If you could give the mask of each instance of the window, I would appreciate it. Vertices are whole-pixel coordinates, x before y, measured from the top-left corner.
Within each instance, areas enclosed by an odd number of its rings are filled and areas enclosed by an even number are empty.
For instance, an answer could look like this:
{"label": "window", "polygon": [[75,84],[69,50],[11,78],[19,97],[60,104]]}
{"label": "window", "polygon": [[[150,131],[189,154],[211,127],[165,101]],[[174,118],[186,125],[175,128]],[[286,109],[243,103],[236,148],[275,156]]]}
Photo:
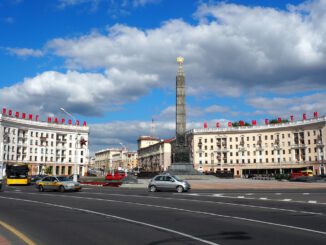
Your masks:
{"label": "window", "polygon": [[80,163],[83,163],[83,158],[81,158],[80,161]]}
{"label": "window", "polygon": [[213,138],[211,138],[211,143],[213,143]]}
{"label": "window", "polygon": [[253,136],[253,141],[255,141],[255,136]]}
{"label": "window", "polygon": [[83,153],[85,152],[81,151],[81,154],[83,157]]}
{"label": "window", "polygon": [[268,139],[266,134],[265,136],[265,140],[267,140]]}
{"label": "window", "polygon": [[38,137],[38,132],[36,132],[36,137]]}
{"label": "window", "polygon": [[273,135],[271,135],[271,140],[273,140]]}

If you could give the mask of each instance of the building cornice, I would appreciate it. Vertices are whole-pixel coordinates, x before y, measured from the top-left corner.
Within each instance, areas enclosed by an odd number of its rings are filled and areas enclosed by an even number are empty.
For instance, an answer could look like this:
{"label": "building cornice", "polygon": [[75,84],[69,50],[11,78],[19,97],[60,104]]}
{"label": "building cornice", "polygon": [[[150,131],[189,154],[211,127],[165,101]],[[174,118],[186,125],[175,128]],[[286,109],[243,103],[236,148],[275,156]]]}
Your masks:
{"label": "building cornice", "polygon": [[5,116],[1,114],[0,115],[0,120],[1,124],[7,123],[11,125],[14,125],[20,128],[24,128],[28,129],[31,128],[35,128],[49,130],[58,130],[70,132],[74,132],[76,131],[80,133],[88,133],[89,131],[89,127],[87,126],[73,125],[69,125],[57,123],[51,123],[40,121],[31,120],[25,119],[21,119],[13,117]]}
{"label": "building cornice", "polygon": [[221,133],[230,133],[228,134],[237,133],[251,133],[267,131],[274,131],[288,129],[297,129],[301,127],[313,125],[318,124],[325,125],[326,123],[326,116],[315,118],[299,121],[289,122],[285,123],[273,124],[264,125],[250,126],[233,127],[223,128],[206,128],[187,130],[186,134],[200,134]]}

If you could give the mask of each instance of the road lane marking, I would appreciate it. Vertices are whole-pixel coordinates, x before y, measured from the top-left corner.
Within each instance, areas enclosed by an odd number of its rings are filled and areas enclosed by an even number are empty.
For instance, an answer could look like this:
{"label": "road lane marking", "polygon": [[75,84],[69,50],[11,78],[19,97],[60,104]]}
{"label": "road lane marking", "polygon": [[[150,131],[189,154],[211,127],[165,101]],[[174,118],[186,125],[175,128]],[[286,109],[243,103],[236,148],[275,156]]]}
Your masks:
{"label": "road lane marking", "polygon": [[237,198],[246,198],[243,196],[237,196]]}
{"label": "road lane marking", "polygon": [[[277,208],[262,206],[252,205],[248,204],[232,203],[227,202],[209,201],[205,200],[189,199],[177,198],[179,199],[165,197],[165,199],[170,200],[177,200],[191,202],[200,202],[214,204],[237,206],[247,207],[257,209],[263,209],[280,211],[298,213],[308,214],[315,215],[325,215],[324,213],[320,213],[314,212],[295,210],[289,209]],[[161,197],[149,196],[134,195],[120,194],[116,194],[98,193],[90,192],[86,194],[99,195],[119,196],[128,197],[146,198],[155,199],[161,199]],[[80,192],[78,194],[85,194],[87,193]],[[254,200],[254,198],[247,198],[245,199],[250,199]],[[36,193],[32,193],[30,194],[34,194]],[[219,197],[223,197],[225,196],[221,196]],[[301,202],[304,203],[306,202]]]}
{"label": "road lane marking", "polygon": [[[223,196],[223,194],[213,194],[214,197],[219,197]],[[198,196],[198,195],[197,194],[197,196]]]}
{"label": "road lane marking", "polygon": [[25,242],[26,244],[31,245],[36,245],[36,243],[35,243],[24,234],[12,226],[0,220],[0,225],[12,233],[21,240]]}
{"label": "road lane marking", "polygon": [[[103,213],[91,210],[78,208],[62,205],[55,204],[46,202],[42,202],[33,200],[16,198],[8,197],[4,197],[0,196],[0,198],[14,200],[27,202],[46,205],[54,207],[62,208],[72,210],[78,211],[86,213],[93,214],[101,216],[108,218],[113,218],[131,223],[133,223],[149,227],[168,232],[172,233],[198,241],[207,244],[213,245],[217,245],[219,244],[206,240],[181,232],[177,231],[167,228],[135,220],[113,215]],[[34,243],[26,243],[29,245],[37,245]],[[60,196],[63,197],[70,197],[68,196]],[[93,198],[89,198],[93,200],[95,199]],[[84,197],[80,197],[78,198],[82,198]]]}
{"label": "road lane marking", "polygon": [[[191,210],[180,208],[165,206],[149,204],[139,203],[126,201],[122,201],[109,199],[95,198],[75,196],[59,195],[54,195],[44,194],[42,195],[61,197],[81,199],[91,200],[95,200],[107,202],[118,203],[122,203],[131,205],[135,205],[147,207],[151,207],[163,209],[170,210],[200,214],[211,216],[238,220],[251,222],[280,227],[310,232],[319,234],[326,235],[326,232],[322,231],[316,230],[300,227],[295,226],[276,223],[253,219],[235,216],[225,215],[195,210]],[[88,213],[92,213],[127,221],[134,223],[142,224],[146,226],[152,227],[163,230],[172,232],[178,234],[183,234],[187,237],[196,240],[201,241],[208,244],[216,244],[209,241],[204,240],[200,238],[194,237],[188,234],[179,232],[163,227],[157,226],[150,224],[117,216],[101,213],[95,211],[77,208],[61,205],[56,204],[25,199],[6,197],[0,197],[0,198],[16,200],[47,205],[57,207],[66,208],[66,209],[82,211]],[[27,193],[32,195],[37,193]]]}
{"label": "road lane marking", "polygon": [[280,201],[283,201],[288,202],[293,200],[291,199],[283,199]]}
{"label": "road lane marking", "polygon": [[304,195],[310,195],[310,193],[301,193]]}
{"label": "road lane marking", "polygon": [[267,200],[269,199],[265,197],[261,197],[258,199],[263,200]]}
{"label": "road lane marking", "polygon": [[308,203],[317,203],[317,201],[313,200],[309,200]]}

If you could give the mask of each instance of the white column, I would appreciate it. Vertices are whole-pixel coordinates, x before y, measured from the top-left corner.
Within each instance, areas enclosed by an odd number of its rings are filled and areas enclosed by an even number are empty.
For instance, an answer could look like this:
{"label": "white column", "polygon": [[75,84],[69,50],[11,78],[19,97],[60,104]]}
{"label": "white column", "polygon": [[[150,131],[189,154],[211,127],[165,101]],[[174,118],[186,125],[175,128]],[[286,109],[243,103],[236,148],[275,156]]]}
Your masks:
{"label": "white column", "polygon": [[292,161],[295,162],[295,149],[293,148],[291,149],[292,157]]}

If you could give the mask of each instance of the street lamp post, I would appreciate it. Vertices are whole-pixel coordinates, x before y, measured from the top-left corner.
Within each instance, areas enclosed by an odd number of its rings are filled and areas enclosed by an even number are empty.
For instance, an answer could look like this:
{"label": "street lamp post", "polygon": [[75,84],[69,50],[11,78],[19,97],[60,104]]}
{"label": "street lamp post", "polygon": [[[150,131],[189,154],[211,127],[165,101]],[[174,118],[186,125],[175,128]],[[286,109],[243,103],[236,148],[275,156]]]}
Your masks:
{"label": "street lamp post", "polygon": [[[78,138],[78,134],[77,127],[75,124],[75,155],[74,168],[73,181],[77,182],[78,181],[77,172],[77,152]],[[65,108],[60,108],[61,112],[62,111],[74,120],[75,120],[75,122],[77,121],[75,117],[64,109]]]}

